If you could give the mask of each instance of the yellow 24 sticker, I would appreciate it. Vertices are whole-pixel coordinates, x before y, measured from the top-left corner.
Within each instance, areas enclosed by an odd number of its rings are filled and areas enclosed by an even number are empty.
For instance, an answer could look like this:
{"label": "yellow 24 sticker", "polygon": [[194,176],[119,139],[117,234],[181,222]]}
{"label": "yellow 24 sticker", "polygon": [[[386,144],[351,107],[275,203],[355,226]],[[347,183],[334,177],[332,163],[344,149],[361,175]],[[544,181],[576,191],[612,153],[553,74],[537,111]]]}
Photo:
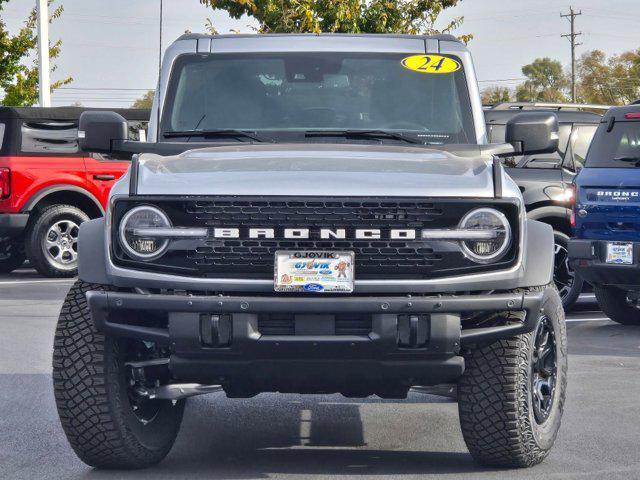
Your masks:
{"label": "yellow 24 sticker", "polygon": [[451,73],[461,69],[461,64],[457,61],[451,58],[433,54],[427,55],[415,55],[404,58],[400,63],[407,69],[422,73],[438,74]]}

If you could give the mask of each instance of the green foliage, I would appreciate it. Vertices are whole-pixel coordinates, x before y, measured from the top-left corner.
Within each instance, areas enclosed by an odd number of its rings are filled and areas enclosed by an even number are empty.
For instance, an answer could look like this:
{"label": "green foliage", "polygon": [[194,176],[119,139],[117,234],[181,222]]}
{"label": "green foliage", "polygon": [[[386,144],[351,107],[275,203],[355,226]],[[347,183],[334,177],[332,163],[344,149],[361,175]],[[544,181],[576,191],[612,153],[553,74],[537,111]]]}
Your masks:
{"label": "green foliage", "polygon": [[[39,69],[36,61],[30,67],[27,62],[31,56],[35,56],[35,52],[37,45],[37,15],[34,7],[20,30],[15,35],[11,35],[6,29],[6,25],[0,17],[0,90],[5,93],[0,105],[29,106],[38,102],[38,81]],[[59,40],[49,46],[50,59],[58,58],[63,43]],[[72,78],[68,77],[51,83],[51,91],[71,82]],[[57,6],[50,15],[49,22],[61,16],[63,12],[63,6]],[[6,4],[10,0],[0,0],[0,13]],[[52,62],[50,71],[55,72],[57,67]],[[49,0],[50,6],[54,0]]]}
{"label": "green foliage", "polygon": [[[238,19],[245,15],[255,18],[259,23],[259,32],[264,33],[393,33],[420,34],[449,33],[461,25],[464,18],[458,16],[438,32],[434,27],[435,21],[444,9],[457,5],[460,0],[372,0],[368,1],[358,0],[200,0],[201,3],[216,9],[227,11],[232,18]],[[466,42],[472,39],[472,35],[462,35],[460,39]]]}
{"label": "green foliage", "polygon": [[219,33],[217,29],[215,27],[211,19],[207,17],[207,20],[205,24],[205,31],[210,35],[218,35]]}
{"label": "green foliage", "polygon": [[524,101],[533,102],[537,101],[550,102],[565,102],[568,100],[567,93],[570,83],[568,77],[563,71],[562,65],[559,61],[546,58],[538,58],[531,63],[522,67],[522,72],[528,79],[516,88],[516,97],[518,101]]}
{"label": "green foliage", "polygon": [[[605,53],[599,50],[594,50],[584,53],[577,62],[576,77],[578,102],[611,105],[620,105],[627,104],[640,98],[640,48],[607,57]],[[521,68],[527,80],[516,88],[516,97],[518,101],[566,102],[569,98],[570,79],[564,72],[559,61],[548,58],[538,58],[532,63]]]}
{"label": "green foliage", "polygon": [[511,93],[508,88],[497,86],[492,87],[488,87],[482,90],[481,94],[482,104],[485,105],[494,105],[499,103],[511,101]]}
{"label": "green foliage", "polygon": [[152,106],[153,99],[155,91],[153,90],[149,90],[144,94],[140,98],[136,99],[132,105],[132,108],[150,109]]}
{"label": "green foliage", "polygon": [[607,59],[605,53],[599,50],[593,50],[582,55],[579,60],[577,69],[579,78],[578,87],[578,97],[581,102],[611,105],[619,105],[629,103],[640,98],[640,48],[634,51],[628,51],[618,55],[614,55]]}

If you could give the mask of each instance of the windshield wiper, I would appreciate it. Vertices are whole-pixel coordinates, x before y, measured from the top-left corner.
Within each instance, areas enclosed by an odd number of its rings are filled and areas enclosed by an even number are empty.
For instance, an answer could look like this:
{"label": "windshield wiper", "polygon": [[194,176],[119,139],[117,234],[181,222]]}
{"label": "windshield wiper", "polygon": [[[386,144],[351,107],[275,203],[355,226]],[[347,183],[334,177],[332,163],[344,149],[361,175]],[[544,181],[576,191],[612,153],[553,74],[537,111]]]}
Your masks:
{"label": "windshield wiper", "polygon": [[629,162],[629,163],[633,162],[635,167],[640,166],[640,157],[624,156],[622,157],[616,157],[613,159],[614,161]]}
{"label": "windshield wiper", "polygon": [[362,130],[354,129],[349,129],[345,130],[308,130],[304,132],[306,137],[338,136],[354,138],[389,138],[415,144],[426,144],[426,143],[416,138],[411,137],[399,132],[395,132],[377,129]]}
{"label": "windshield wiper", "polygon": [[238,138],[239,137],[248,138],[257,142],[274,141],[260,136],[256,132],[244,130],[230,129],[211,129],[209,130],[194,130],[172,131],[167,131],[162,134],[166,137],[185,137],[200,136],[205,138],[224,137]]}

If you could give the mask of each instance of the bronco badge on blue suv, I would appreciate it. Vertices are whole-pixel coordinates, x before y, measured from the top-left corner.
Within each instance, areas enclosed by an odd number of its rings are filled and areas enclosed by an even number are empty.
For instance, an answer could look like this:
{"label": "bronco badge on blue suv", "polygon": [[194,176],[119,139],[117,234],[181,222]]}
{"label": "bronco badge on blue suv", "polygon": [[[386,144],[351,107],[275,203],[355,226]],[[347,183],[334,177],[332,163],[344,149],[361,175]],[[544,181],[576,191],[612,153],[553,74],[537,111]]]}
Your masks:
{"label": "bronco badge on blue suv", "polygon": [[598,302],[601,308],[612,320],[624,324],[640,325],[640,311],[638,300],[640,296],[640,140],[640,105],[611,108],[603,118],[587,155],[585,167],[575,179],[576,197],[574,221],[576,238],[571,240],[569,251],[571,262],[583,278],[593,284]]}

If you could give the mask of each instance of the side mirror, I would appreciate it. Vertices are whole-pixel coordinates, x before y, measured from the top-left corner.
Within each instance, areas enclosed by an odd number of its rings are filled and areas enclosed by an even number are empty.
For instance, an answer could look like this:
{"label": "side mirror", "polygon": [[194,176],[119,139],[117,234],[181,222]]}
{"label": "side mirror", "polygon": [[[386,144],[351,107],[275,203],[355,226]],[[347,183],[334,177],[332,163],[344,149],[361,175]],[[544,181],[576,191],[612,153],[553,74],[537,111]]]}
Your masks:
{"label": "side mirror", "polygon": [[79,146],[82,151],[100,153],[111,153],[114,151],[115,143],[121,144],[128,139],[128,125],[126,119],[117,113],[109,111],[85,111],[80,115],[78,132]]}
{"label": "side mirror", "polygon": [[548,153],[552,153],[558,150],[559,136],[559,129],[557,117],[555,114],[540,112],[526,112],[515,116],[507,122],[506,127],[505,141],[514,145],[516,153],[526,155]]}

